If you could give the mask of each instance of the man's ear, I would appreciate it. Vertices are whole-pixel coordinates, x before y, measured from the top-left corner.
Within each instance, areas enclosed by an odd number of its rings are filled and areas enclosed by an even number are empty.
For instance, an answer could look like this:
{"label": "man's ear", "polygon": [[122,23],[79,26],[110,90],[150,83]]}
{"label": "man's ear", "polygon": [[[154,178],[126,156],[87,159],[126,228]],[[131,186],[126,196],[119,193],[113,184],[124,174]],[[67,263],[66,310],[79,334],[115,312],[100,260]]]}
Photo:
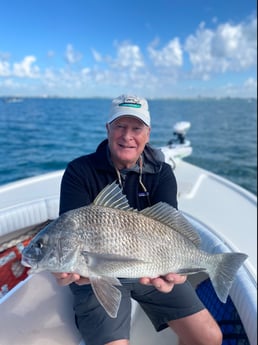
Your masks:
{"label": "man's ear", "polygon": [[151,127],[147,128],[149,129],[148,134],[148,142],[149,142],[151,130]]}

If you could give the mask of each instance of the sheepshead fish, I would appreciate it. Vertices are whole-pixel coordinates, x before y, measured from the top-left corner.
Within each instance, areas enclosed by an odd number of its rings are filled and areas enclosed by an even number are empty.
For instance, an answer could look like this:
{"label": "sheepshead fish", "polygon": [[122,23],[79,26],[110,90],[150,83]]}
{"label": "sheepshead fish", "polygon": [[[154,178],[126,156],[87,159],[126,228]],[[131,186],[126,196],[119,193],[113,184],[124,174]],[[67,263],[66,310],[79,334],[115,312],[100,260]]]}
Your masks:
{"label": "sheepshead fish", "polygon": [[66,212],[50,223],[36,235],[22,253],[22,264],[31,267],[30,274],[46,270],[53,272],[73,272],[89,278],[95,295],[110,317],[116,318],[121,299],[121,291],[115,287],[122,284],[118,278],[156,277],[171,272],[187,275],[203,271],[208,273],[216,293],[221,301],[225,303],[237,271],[248,255],[241,253],[232,253],[210,254],[200,249],[200,237],[189,221],[183,216],[181,212],[164,202],[160,202],[143,210],[138,211],[130,207],[126,198],[117,184],[113,182],[102,190],[92,204]]}

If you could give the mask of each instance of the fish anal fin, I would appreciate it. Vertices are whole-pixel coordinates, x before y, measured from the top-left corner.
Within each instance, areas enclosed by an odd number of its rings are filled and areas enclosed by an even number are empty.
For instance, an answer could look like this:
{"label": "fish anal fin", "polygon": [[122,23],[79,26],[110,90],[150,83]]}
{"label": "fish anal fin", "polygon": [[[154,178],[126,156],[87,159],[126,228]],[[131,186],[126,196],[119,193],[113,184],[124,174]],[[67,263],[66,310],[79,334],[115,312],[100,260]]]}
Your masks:
{"label": "fish anal fin", "polygon": [[95,295],[99,302],[111,318],[116,318],[119,308],[121,300],[121,294],[120,290],[115,287],[114,285],[121,285],[121,284],[117,278],[104,277],[96,276],[91,276],[90,274],[90,279],[91,285]]}
{"label": "fish anal fin", "polygon": [[205,268],[201,268],[197,267],[199,268],[187,268],[175,270],[177,271],[175,273],[182,275],[189,275],[198,273],[203,272],[207,272],[207,269]]}

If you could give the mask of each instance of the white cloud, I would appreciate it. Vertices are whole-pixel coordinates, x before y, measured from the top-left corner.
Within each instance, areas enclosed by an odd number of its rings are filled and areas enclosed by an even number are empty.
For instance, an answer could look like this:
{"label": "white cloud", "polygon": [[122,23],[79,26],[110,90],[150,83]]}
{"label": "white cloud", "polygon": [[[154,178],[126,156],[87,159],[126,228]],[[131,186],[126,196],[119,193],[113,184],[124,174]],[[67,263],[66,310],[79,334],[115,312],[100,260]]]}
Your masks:
{"label": "white cloud", "polygon": [[87,68],[83,68],[81,71],[81,74],[85,76],[88,76],[90,74],[91,70],[90,68],[86,67]]}
{"label": "white cloud", "polygon": [[33,64],[36,60],[36,57],[34,56],[27,56],[19,63],[14,63],[13,66],[13,70],[12,75],[16,77],[17,77],[38,78],[40,70],[38,66],[33,66]]}
{"label": "white cloud", "polygon": [[228,83],[224,85],[218,90],[219,92],[221,97],[229,96],[232,97],[239,97],[240,94],[242,98],[243,97],[251,97],[255,98],[257,94],[257,82],[253,79],[252,78],[247,80],[242,84],[238,85],[236,85],[232,83]]}
{"label": "white cloud", "polygon": [[9,62],[5,61],[0,61],[0,77],[6,77],[10,76],[10,66]]}
{"label": "white cloud", "polygon": [[70,44],[68,44],[66,48],[65,57],[65,58],[69,65],[70,64],[74,64],[78,62],[82,59],[82,54],[79,52],[75,51],[72,45]]}
{"label": "white cloud", "polygon": [[20,94],[22,90],[26,90],[26,92],[29,88],[29,85],[24,82],[21,82],[20,80],[13,78],[7,78],[0,80],[0,89],[6,91],[2,94],[4,95],[8,95],[8,93]]}
{"label": "white cloud", "polygon": [[180,43],[179,39],[176,37],[160,50],[155,49],[156,44],[157,46],[157,41],[153,42],[148,48],[149,55],[151,59],[153,62],[154,66],[173,67],[178,67],[182,66],[183,60],[183,52]]}
{"label": "white cloud", "polygon": [[95,61],[97,62],[101,62],[103,60],[101,54],[94,49],[91,50]]}
{"label": "white cloud", "polygon": [[[11,55],[6,53],[0,53],[0,75],[6,83],[1,82],[1,89],[4,85],[5,91],[17,86],[19,82],[25,93],[33,87],[40,91],[43,84],[45,93],[64,94],[84,95],[97,90],[110,89],[128,90],[132,87],[142,93],[151,92],[155,95],[176,94],[177,90],[187,90],[190,81],[197,80],[193,87],[202,89],[213,90],[212,78],[216,77],[217,81],[216,88],[219,92],[227,90],[227,94],[238,95],[256,95],[257,83],[253,71],[256,67],[257,49],[257,19],[253,18],[248,21],[235,25],[231,23],[220,24],[214,29],[207,28],[205,23],[201,23],[195,33],[188,36],[183,44],[178,37],[171,37],[162,47],[157,39],[145,47],[125,41],[114,43],[114,52],[107,56],[94,49],[90,49],[94,60],[92,65],[86,65],[82,54],[74,49],[72,44],[67,44],[65,51],[65,57],[67,64],[60,65],[50,68],[40,69],[36,64],[37,58],[33,55],[25,56],[21,62],[11,62]],[[241,71],[250,72],[250,78],[242,85],[233,81],[234,73],[239,76]],[[219,81],[219,75],[230,71],[230,84],[226,84],[224,76],[222,82]],[[49,58],[55,55],[55,62],[60,61],[57,53],[49,50],[47,54]],[[213,24],[217,24],[217,19],[214,19]],[[28,79],[34,79],[33,83]]]}
{"label": "white cloud", "polygon": [[244,83],[244,88],[253,89],[251,90],[257,89],[257,80],[253,78],[248,78]]}
{"label": "white cloud", "polygon": [[16,83],[12,80],[14,79],[8,78],[4,80],[3,80],[2,84],[1,82],[2,86],[10,88],[15,88],[15,86],[20,85]]}
{"label": "white cloud", "polygon": [[52,80],[52,81],[56,79],[56,75],[54,71],[49,68],[48,67],[45,71],[44,78],[48,80]]}
{"label": "white cloud", "polygon": [[207,79],[214,73],[223,73],[229,71],[240,71],[256,65],[257,63],[257,36],[256,32],[257,28],[257,19],[253,18],[252,20],[246,23],[242,23],[235,25],[228,23],[219,25],[216,30],[213,31],[205,28],[205,24],[201,23],[195,35],[191,35],[186,39],[185,50],[189,55],[190,60],[192,64],[192,70],[194,75]]}
{"label": "white cloud", "polygon": [[117,68],[124,69],[129,69],[133,71],[135,71],[140,68],[143,68],[145,65],[143,57],[139,46],[123,42],[122,44],[118,45],[117,46],[117,58],[113,60],[112,65]]}

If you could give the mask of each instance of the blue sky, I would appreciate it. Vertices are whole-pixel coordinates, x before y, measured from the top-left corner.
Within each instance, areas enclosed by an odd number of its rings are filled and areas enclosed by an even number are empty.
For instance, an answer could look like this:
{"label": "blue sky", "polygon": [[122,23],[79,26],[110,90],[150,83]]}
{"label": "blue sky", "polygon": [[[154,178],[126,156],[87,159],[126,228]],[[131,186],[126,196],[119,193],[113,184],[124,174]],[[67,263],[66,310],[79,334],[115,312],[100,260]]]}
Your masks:
{"label": "blue sky", "polygon": [[206,97],[256,97],[257,91],[257,6],[255,0],[133,0],[129,1],[115,0],[2,0],[0,15],[0,95],[83,97],[101,96],[112,97],[128,92],[151,98],[160,97],[176,97],[185,98],[202,96]]}

